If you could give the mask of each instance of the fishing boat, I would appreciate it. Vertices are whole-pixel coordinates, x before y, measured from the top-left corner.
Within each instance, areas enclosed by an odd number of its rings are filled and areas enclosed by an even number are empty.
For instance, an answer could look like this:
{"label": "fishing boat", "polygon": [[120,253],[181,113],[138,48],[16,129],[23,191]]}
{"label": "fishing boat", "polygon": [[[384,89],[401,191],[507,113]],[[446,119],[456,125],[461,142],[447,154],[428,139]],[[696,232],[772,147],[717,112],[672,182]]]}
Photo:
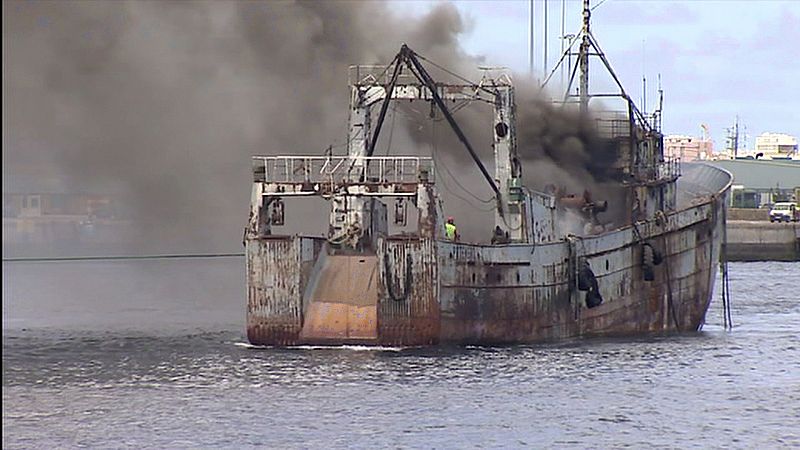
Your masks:
{"label": "fishing boat", "polygon": [[[609,228],[592,220],[608,205],[587,195],[566,195],[557,189],[536,190],[523,184],[523,158],[518,152],[518,126],[513,82],[506,72],[484,77],[478,82],[437,83],[428,72],[429,61],[404,44],[390,64],[380,67],[351,67],[347,154],[254,156],[250,215],[245,231],[247,294],[247,337],[254,345],[349,344],[404,346],[529,343],[569,338],[698,330],[703,325],[712,297],[715,276],[725,234],[726,204],[731,181],[729,172],[704,164],[684,164],[664,156],[659,111],[651,116],[642,114],[620,84],[618,93],[628,110],[595,118],[615,156],[609,174],[619,188],[623,218]],[[448,123],[494,193],[494,232],[487,233],[487,242],[463,242],[448,237],[433,158],[421,156],[375,156],[375,147],[391,102],[429,102]],[[494,174],[489,173],[448,107],[449,103],[489,102],[494,110],[486,130],[493,130]],[[579,73],[578,93],[565,95],[564,101],[574,100],[580,114],[589,117],[588,56],[597,54],[616,80],[611,67],[590,31],[590,10],[585,0],[582,31],[571,42],[579,46],[573,78]],[[326,236],[292,235],[292,224],[286,222],[286,199],[321,198],[330,206]],[[587,220],[579,232],[564,226],[563,215],[574,210]],[[395,226],[416,222],[414,231],[390,234],[389,218]]]}

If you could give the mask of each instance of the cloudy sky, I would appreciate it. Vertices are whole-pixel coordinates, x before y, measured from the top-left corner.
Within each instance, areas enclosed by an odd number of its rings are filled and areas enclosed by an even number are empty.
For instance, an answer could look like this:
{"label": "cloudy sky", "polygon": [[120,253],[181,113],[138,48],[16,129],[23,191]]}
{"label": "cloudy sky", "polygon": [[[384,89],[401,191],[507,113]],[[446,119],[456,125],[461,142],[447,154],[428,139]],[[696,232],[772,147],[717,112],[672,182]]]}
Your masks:
{"label": "cloudy sky", "polygon": [[[593,0],[592,31],[630,95],[639,103],[642,96],[642,74],[646,74],[648,111],[655,107],[657,76],[661,74],[665,98],[663,126],[665,133],[700,135],[700,124],[708,124],[717,149],[724,148],[726,132],[738,115],[749,136],[748,144],[752,148],[756,136],[764,132],[781,132],[800,136],[800,2],[796,0],[673,1]],[[507,66],[521,73],[528,71],[529,1],[494,1],[457,1],[453,2],[468,19],[469,30],[462,38],[463,45],[471,53],[485,56],[487,63]],[[552,66],[560,55],[561,16],[562,0],[549,0],[548,5],[548,61]],[[543,0],[534,2],[535,24],[535,76],[541,77],[543,66]],[[565,3],[566,31],[571,34],[579,31],[582,2],[573,0]],[[415,15],[429,10],[436,2],[400,0],[392,3],[392,8],[402,14]],[[599,60],[592,58],[595,88],[610,88],[610,80],[597,72]],[[554,87],[561,81],[557,74]]]}

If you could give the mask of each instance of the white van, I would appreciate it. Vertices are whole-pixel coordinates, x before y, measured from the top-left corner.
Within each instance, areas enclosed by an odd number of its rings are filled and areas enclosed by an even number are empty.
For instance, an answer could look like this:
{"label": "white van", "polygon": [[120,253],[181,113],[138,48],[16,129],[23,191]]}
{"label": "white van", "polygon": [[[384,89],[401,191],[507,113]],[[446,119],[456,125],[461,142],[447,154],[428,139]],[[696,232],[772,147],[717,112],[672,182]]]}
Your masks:
{"label": "white van", "polygon": [[800,221],[800,210],[795,203],[789,202],[778,202],[773,205],[769,213],[770,222],[781,222]]}

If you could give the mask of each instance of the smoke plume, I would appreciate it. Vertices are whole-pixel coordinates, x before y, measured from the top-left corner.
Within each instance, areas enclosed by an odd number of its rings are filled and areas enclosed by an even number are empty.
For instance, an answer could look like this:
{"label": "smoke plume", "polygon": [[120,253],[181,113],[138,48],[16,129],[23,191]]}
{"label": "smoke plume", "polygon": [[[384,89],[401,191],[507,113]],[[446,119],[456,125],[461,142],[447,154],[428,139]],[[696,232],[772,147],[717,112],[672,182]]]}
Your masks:
{"label": "smoke plume", "polygon": [[[104,192],[120,196],[138,227],[137,251],[234,251],[238,249],[247,215],[251,182],[250,156],[256,154],[321,154],[328,145],[345,143],[348,108],[348,65],[387,63],[404,43],[439,64],[473,78],[480,59],[466,54],[458,43],[468,26],[452,5],[443,3],[416,20],[398,16],[382,3],[361,1],[311,2],[29,2],[3,1],[3,191],[33,179],[59,179],[62,190]],[[520,146],[529,179],[539,185],[544,174],[565,173],[579,191],[597,178],[599,163],[589,134],[575,117],[557,114],[529,88],[518,88]],[[414,112],[407,110],[394,137],[398,152],[423,153],[434,150],[458,180],[478,197],[488,198],[488,189],[443,121],[426,129]],[[490,156],[491,117],[486,109],[456,115],[483,156]],[[453,197],[449,192],[459,190],[452,181],[443,196],[467,216],[473,204]],[[474,239],[484,239],[491,229],[490,220],[468,228]],[[302,224],[292,232],[325,230],[323,225],[307,231]]]}

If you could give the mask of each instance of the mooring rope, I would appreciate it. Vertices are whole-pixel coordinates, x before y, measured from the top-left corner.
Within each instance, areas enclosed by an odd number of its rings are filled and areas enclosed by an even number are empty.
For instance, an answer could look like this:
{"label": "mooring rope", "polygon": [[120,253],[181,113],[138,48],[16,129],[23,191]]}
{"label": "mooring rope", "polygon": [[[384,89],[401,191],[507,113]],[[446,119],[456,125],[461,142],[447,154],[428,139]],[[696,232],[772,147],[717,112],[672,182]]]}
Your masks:
{"label": "mooring rope", "polygon": [[209,253],[205,254],[166,254],[144,255],[111,255],[89,256],[50,257],[21,257],[3,258],[2,262],[49,262],[72,261],[93,261],[116,260],[142,260],[165,259],[180,259],[203,258],[220,258],[243,257],[245,253]]}
{"label": "mooring rope", "polygon": [[[728,269],[727,246],[727,216],[723,214],[722,225],[722,243],[720,251],[720,258],[719,262],[722,277],[721,284],[721,291],[723,310],[723,324],[724,328],[729,330],[733,328],[730,300],[730,293]],[[716,197],[712,196],[713,204],[713,212],[715,220],[717,215],[717,208]],[[716,225],[716,219],[713,224]]]}

